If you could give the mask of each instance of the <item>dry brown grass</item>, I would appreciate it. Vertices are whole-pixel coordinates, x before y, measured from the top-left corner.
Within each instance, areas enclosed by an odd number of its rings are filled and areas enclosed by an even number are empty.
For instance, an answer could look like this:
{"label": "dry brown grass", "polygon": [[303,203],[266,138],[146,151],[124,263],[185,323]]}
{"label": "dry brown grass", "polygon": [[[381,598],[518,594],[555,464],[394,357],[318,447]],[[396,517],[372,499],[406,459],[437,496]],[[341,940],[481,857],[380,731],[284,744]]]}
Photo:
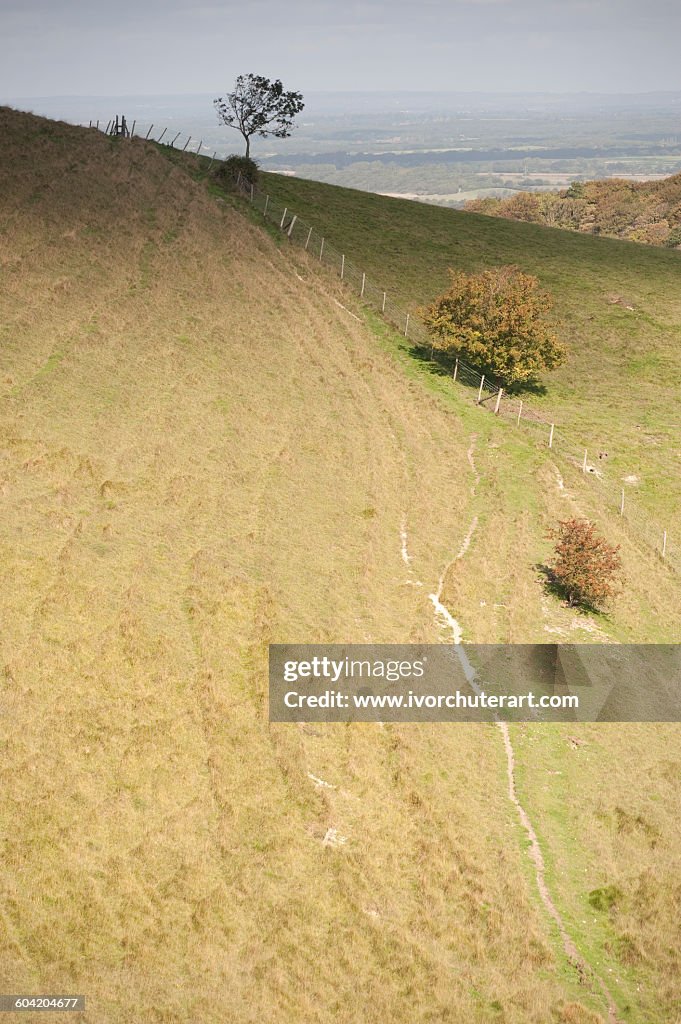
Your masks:
{"label": "dry brown grass", "polygon": [[597,965],[617,996],[621,1012],[628,1006],[627,1020],[678,1022],[681,1002],[681,932],[678,909],[681,904],[681,854],[678,823],[681,816],[681,759],[678,751],[679,727],[675,724],[648,725],[629,723],[557,726],[548,731],[514,726],[514,742],[523,765],[521,791],[533,808],[550,869],[550,883],[568,917],[572,933],[583,935],[591,962]]}
{"label": "dry brown grass", "polygon": [[[83,991],[91,1003],[84,1020],[117,1024],[136,1021],[483,1022],[590,1022],[600,1003],[568,972],[536,896],[513,809],[506,799],[503,752],[493,728],[274,726],[266,723],[266,646],[271,641],[441,640],[426,591],[458,548],[474,514],[482,515],[466,561],[470,569],[447,583],[469,639],[544,639],[540,589],[535,581],[546,505],[540,464],[526,452],[529,482],[519,488],[515,452],[490,447],[499,429],[477,410],[453,412],[406,378],[363,325],[330,300],[341,293],[232,210],[215,206],[201,188],[142,142],[117,145],[97,134],[1,110],[0,233],[2,272],[0,604],[3,711],[0,804],[6,824],[0,870],[0,990]],[[631,557],[650,571],[621,628],[633,631],[648,594],[673,584],[635,549]],[[404,521],[415,571],[427,587],[410,586],[399,546]],[[474,496],[466,453],[474,432],[482,482]],[[677,629],[679,603],[669,602],[657,630]],[[675,733],[653,734],[665,764]],[[321,842],[330,827],[348,840],[337,848]]]}

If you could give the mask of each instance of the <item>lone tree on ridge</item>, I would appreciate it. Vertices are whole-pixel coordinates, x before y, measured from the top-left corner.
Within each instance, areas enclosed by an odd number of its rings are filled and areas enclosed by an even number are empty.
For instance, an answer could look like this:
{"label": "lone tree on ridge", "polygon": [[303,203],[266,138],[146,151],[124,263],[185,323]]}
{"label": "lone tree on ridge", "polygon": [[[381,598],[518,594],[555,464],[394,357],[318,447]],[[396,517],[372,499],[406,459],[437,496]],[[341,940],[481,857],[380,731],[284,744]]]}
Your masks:
{"label": "lone tree on ridge", "polygon": [[254,135],[284,138],[290,136],[295,116],[304,109],[302,93],[284,90],[281,80],[271,81],[263,76],[248,74],[238,76],[233,91],[224,98],[220,97],[213,101],[221,123],[240,132],[246,143],[246,158],[250,158],[250,139]]}

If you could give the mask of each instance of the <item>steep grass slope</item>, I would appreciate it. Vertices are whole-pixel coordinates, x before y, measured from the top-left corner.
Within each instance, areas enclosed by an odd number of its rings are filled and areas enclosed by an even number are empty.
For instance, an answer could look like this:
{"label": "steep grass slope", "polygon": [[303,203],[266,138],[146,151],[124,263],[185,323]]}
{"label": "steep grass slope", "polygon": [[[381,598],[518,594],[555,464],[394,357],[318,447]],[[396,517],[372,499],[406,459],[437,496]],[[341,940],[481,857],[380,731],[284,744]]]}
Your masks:
{"label": "steep grass slope", "polygon": [[[0,865],[0,988],[5,991],[80,991],[89,997],[88,1021],[459,1022],[594,1024],[604,1009],[601,995],[570,968],[540,900],[506,783],[503,746],[494,727],[273,727],[266,721],[266,658],[268,641],[447,640],[427,596],[478,518],[467,552],[446,576],[442,598],[462,622],[466,639],[548,639],[547,628],[573,638],[678,636],[678,586],[665,569],[623,536],[630,571],[640,580],[611,622],[577,616],[543,594],[534,565],[545,551],[544,526],[570,503],[590,502],[576,475],[566,498],[550,465],[480,411],[441,398],[407,375],[347,305],[346,295],[294,251],[281,252],[269,237],[151,148],[4,110],[0,114],[1,403],[0,642],[3,716],[0,728],[0,804],[5,827]],[[673,910],[678,893],[678,788],[637,794],[635,761],[621,758],[633,740],[646,748],[651,785],[678,770],[678,732],[635,727],[612,735],[605,760],[578,760],[559,730],[517,729],[517,739],[536,737],[536,748],[520,766],[546,842],[552,839],[546,743],[556,770],[591,784],[556,850],[562,857],[578,846],[584,872],[565,881],[560,897],[579,943],[597,971],[617,971],[613,989],[629,1020],[669,1019],[679,992],[668,950],[679,947]],[[582,920],[573,911],[615,871],[627,922]],[[657,846],[617,831],[618,805],[635,821],[654,818]],[[664,912],[657,933],[631,895],[640,875]],[[606,822],[596,839],[590,834],[596,799]],[[635,960],[616,943],[625,929],[637,951]]]}
{"label": "steep grass slope", "polygon": [[583,439],[592,452],[607,451],[610,471],[658,518],[670,526],[678,524],[681,507],[681,407],[678,399],[681,371],[681,252],[655,250],[637,243],[580,235],[568,231],[438,208],[289,177],[266,174],[262,188],[311,223],[393,297],[414,311],[447,288],[447,267],[471,271],[511,262],[536,275],[554,298],[558,331],[569,347],[568,363],[546,378],[547,394],[526,396],[573,440]]}

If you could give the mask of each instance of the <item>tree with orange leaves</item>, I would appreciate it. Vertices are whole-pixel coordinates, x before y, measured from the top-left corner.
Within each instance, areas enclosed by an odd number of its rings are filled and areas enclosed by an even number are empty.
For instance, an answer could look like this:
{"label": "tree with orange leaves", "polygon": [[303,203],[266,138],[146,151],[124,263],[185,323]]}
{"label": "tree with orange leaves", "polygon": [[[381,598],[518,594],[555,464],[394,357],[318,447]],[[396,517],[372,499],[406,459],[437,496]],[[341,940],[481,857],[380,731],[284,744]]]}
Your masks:
{"label": "tree with orange leaves", "polygon": [[475,274],[450,270],[450,289],[420,313],[433,341],[434,347],[453,356],[460,356],[506,387],[534,381],[543,370],[555,368],[564,361],[566,353],[563,345],[558,341],[547,315],[553,306],[548,294],[539,289],[537,277],[522,272],[517,266],[503,266]]}

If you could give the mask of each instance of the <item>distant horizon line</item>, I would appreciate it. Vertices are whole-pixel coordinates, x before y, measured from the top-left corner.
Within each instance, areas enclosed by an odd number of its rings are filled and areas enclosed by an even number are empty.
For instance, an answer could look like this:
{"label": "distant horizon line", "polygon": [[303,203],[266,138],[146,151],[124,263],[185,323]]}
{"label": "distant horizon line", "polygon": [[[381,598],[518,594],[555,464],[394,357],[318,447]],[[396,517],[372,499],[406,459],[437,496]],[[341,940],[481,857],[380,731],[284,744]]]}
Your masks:
{"label": "distant horizon line", "polygon": [[[346,95],[392,96],[417,95],[423,96],[436,95],[515,97],[519,96],[592,97],[616,97],[681,96],[681,89],[653,89],[629,92],[617,91],[565,90],[558,91],[544,90],[488,90],[424,89],[316,89],[307,89],[307,95],[333,96]],[[6,102],[22,100],[99,99],[145,97],[151,98],[164,97],[199,97],[212,95],[211,91],[202,90],[195,92],[151,92],[64,93],[5,96],[0,102]]]}

